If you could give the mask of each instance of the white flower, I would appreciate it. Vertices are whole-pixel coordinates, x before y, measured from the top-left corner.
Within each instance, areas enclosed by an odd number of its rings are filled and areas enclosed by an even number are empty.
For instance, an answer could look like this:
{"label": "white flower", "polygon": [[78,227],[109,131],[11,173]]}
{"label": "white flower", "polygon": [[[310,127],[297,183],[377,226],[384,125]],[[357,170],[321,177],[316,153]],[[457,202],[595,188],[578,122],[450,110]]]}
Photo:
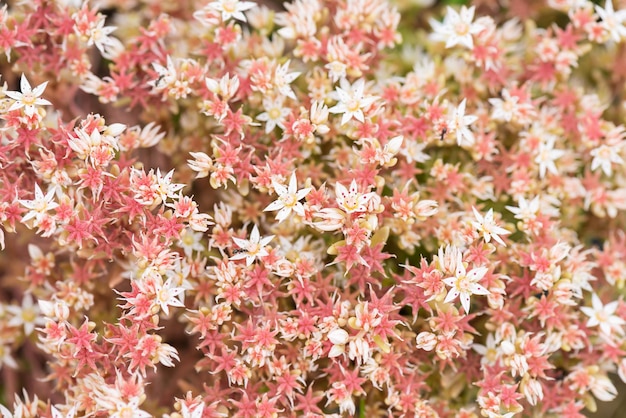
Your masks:
{"label": "white flower", "polygon": [[261,238],[259,232],[258,228],[255,224],[254,226],[249,240],[244,240],[233,236],[233,240],[238,247],[244,251],[234,255],[229,259],[234,260],[246,259],[246,263],[249,267],[254,262],[255,258],[261,258],[268,255],[267,249],[265,251],[265,246],[273,239],[274,235]]}
{"label": "white flower", "polygon": [[513,213],[515,218],[524,221],[532,220],[535,219],[539,210],[540,203],[539,196],[535,196],[532,200],[528,201],[523,197],[520,197],[517,207],[513,206],[506,206],[506,209]]}
{"label": "white flower", "polygon": [[105,17],[103,16],[96,24],[89,28],[87,44],[90,45],[95,45],[102,55],[104,57],[110,59],[115,58],[124,48],[122,43],[116,38],[110,36],[108,35],[117,29],[113,26],[104,26],[105,21]]}
{"label": "white flower", "polygon": [[267,98],[263,100],[263,106],[266,111],[258,115],[256,119],[266,123],[265,129],[265,133],[269,134],[277,126],[284,130],[285,128],[284,122],[291,111],[289,107],[283,107],[283,98],[280,96],[272,100]]}
{"label": "white flower", "polygon": [[202,245],[201,241],[203,234],[200,232],[196,232],[191,228],[187,228],[182,231],[180,239],[177,243],[180,248],[182,248],[186,256],[190,257],[194,251],[199,252],[204,250],[206,248]]}
{"label": "white flower", "polygon": [[545,177],[546,171],[556,175],[558,172],[554,161],[564,155],[566,151],[554,149],[556,138],[553,136],[548,136],[547,140],[539,145],[537,155],[534,161],[539,164],[539,172],[541,178]]}
{"label": "white flower", "polygon": [[297,191],[297,180],[295,172],[291,176],[288,188],[274,181],[271,182],[278,195],[278,199],[273,202],[264,209],[264,211],[279,211],[275,218],[279,221],[279,223],[285,220],[289,215],[293,211],[300,216],[305,216],[304,207],[300,200],[304,198],[311,190],[311,188],[307,188]]}
{"label": "white flower", "polygon": [[393,157],[400,151],[404,139],[402,135],[400,135],[390,139],[388,143],[384,145],[383,150],[377,150],[376,157],[380,165],[387,167],[393,166],[398,160]]}
{"label": "white flower", "polygon": [[181,294],[185,291],[185,287],[177,287],[173,277],[171,277],[161,286],[157,286],[155,290],[156,295],[155,303],[160,306],[162,311],[165,312],[165,315],[169,315],[170,311],[169,306],[176,306],[180,308],[184,308],[185,304],[180,301],[179,296]]}
{"label": "white flower", "polygon": [[44,91],[47,85],[47,81],[32,89],[30,84],[23,73],[20,82],[20,86],[21,92],[11,91],[4,91],[5,95],[16,101],[9,107],[8,111],[11,111],[23,108],[26,116],[31,117],[36,113],[36,106],[51,105],[51,104],[48,100],[40,98]]}
{"label": "white flower", "polygon": [[8,325],[12,327],[18,327],[23,326],[24,328],[25,335],[30,335],[35,328],[36,325],[45,325],[45,320],[40,314],[40,310],[38,305],[34,303],[31,294],[26,294],[23,299],[21,306],[10,305],[6,307],[6,311],[14,315],[8,322]]}
{"label": "white flower", "polygon": [[19,200],[20,204],[30,210],[27,214],[22,217],[22,222],[26,222],[31,219],[36,218],[38,219],[48,211],[56,208],[60,205],[53,201],[55,190],[51,188],[44,197],[44,195],[38,184],[35,184],[35,199],[31,200]]}
{"label": "white flower", "polygon": [[203,178],[208,176],[213,166],[212,159],[206,153],[202,152],[190,152],[190,154],[195,160],[187,160],[188,165],[192,170],[197,172],[196,178]]}
{"label": "white flower", "polygon": [[456,138],[458,146],[464,146],[462,145],[470,146],[474,144],[475,140],[473,133],[469,130],[468,126],[475,122],[479,117],[472,115],[465,115],[466,99],[464,99],[455,110],[454,115],[450,124],[450,127],[452,131],[456,132]]}
{"label": "white flower", "polygon": [[358,192],[356,180],[352,180],[349,190],[339,182],[337,182],[335,188],[336,200],[339,207],[347,213],[362,212],[366,212],[366,205],[371,198],[373,197],[374,193],[369,193],[363,194]]}
{"label": "white flower", "polygon": [[626,19],[626,10],[620,10],[615,12],[613,7],[612,0],[607,0],[603,9],[598,5],[595,6],[596,14],[602,19],[601,24],[611,39],[616,42],[620,42],[621,39],[626,38],[626,27],[624,23]]}
{"label": "white flower", "polygon": [[176,193],[186,186],[183,184],[171,183],[174,172],[173,168],[163,177],[159,169],[157,169],[156,176],[157,183],[157,187],[156,191],[159,195],[162,202],[166,202],[167,198],[174,199],[178,197]]}
{"label": "white flower", "polygon": [[294,92],[290,85],[300,74],[300,72],[288,72],[289,70],[290,60],[281,65],[277,66],[274,74],[274,78],[273,82],[275,87],[282,96],[288,97],[297,100]]}
{"label": "white flower", "polygon": [[611,146],[603,144],[597,148],[593,149],[590,153],[593,158],[591,165],[591,170],[594,171],[600,166],[605,175],[611,176],[612,172],[612,163],[623,164],[624,160],[620,156],[618,152],[617,146]]}
{"label": "white flower", "polygon": [[469,313],[470,307],[470,297],[472,294],[481,295],[487,295],[491,293],[478,282],[484,277],[488,270],[486,267],[479,267],[466,272],[466,268],[463,262],[461,253],[457,251],[456,269],[455,276],[444,279],[443,282],[447,285],[451,287],[444,301],[448,303],[459,297],[462,305],[466,313]]}
{"label": "white flower", "polygon": [[518,103],[520,97],[516,96],[511,96],[507,89],[502,89],[502,95],[503,99],[497,98],[491,98],[487,101],[493,106],[492,114],[491,116],[493,120],[500,121],[511,122],[514,118],[520,111]]}
{"label": "white flower", "polygon": [[225,21],[229,20],[231,17],[241,21],[246,22],[246,18],[243,12],[252,8],[256,6],[256,3],[248,1],[230,0],[218,0],[208,4],[208,7],[216,11],[221,13],[222,20]]}
{"label": "white flower", "polygon": [[450,48],[456,45],[462,45],[469,49],[473,49],[473,39],[472,35],[479,33],[484,27],[480,24],[472,21],[474,17],[475,7],[473,6],[469,8],[462,6],[459,14],[452,8],[448,6],[446,15],[443,22],[441,23],[433,19],[429,21],[433,29],[434,33],[433,37],[437,40],[446,42],[446,48]]}
{"label": "white flower", "polygon": [[339,102],[333,107],[329,109],[329,112],[335,114],[343,113],[341,125],[343,125],[353,118],[361,122],[365,121],[363,110],[367,108],[375,102],[378,98],[377,96],[367,95],[364,94],[365,80],[362,78],[358,80],[352,85],[343,77],[340,81],[340,87],[336,87],[335,95]]}
{"label": "white flower", "polygon": [[626,322],[620,317],[615,314],[619,303],[617,300],[604,305],[596,293],[592,293],[592,307],[582,307],[580,308],[583,313],[589,317],[589,319],[586,324],[587,327],[599,326],[601,331],[610,337],[612,330],[623,336],[624,332],[623,326]]}
{"label": "white flower", "polygon": [[501,227],[497,226],[494,220],[493,209],[490,209],[484,217],[472,206],[473,213],[477,221],[472,221],[472,226],[480,233],[482,233],[484,240],[488,243],[492,239],[505,247],[506,245],[499,235],[506,235],[511,233],[509,231]]}

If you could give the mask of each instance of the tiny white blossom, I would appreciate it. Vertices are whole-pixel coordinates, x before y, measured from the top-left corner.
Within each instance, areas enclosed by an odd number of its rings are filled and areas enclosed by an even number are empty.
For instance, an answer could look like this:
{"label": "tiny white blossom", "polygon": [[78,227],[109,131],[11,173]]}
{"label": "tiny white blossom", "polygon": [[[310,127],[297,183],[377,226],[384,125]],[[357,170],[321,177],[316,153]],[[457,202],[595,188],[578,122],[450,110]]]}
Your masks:
{"label": "tiny white blossom", "polygon": [[285,128],[284,122],[291,111],[289,107],[283,106],[283,97],[278,97],[272,100],[267,98],[263,100],[263,107],[265,111],[257,116],[256,119],[266,123],[265,129],[265,133],[269,134],[277,126],[284,130]]}
{"label": "tiny white blossom", "polygon": [[38,184],[35,184],[35,198],[32,200],[19,200],[20,204],[30,210],[27,214],[23,216],[22,221],[26,222],[31,219],[35,218],[39,219],[41,216],[45,215],[47,211],[57,208],[59,205],[53,201],[55,193],[55,189],[51,189],[44,195]]}
{"label": "tiny white blossom", "polygon": [[466,103],[466,99],[463,100],[455,110],[451,123],[449,124],[451,131],[456,133],[457,144],[460,146],[464,145],[469,146],[473,145],[475,141],[474,135],[468,127],[478,119],[478,117],[473,115],[465,115]]}
{"label": "tiny white blossom", "polygon": [[31,294],[26,294],[23,299],[21,306],[10,305],[6,307],[6,311],[14,316],[7,322],[8,326],[15,327],[19,327],[23,326],[25,335],[30,335],[34,330],[36,325],[45,325],[45,320],[40,314],[40,310],[38,304],[35,304]]}
{"label": "tiny white blossom", "polygon": [[241,239],[233,236],[233,240],[238,247],[245,251],[234,255],[229,259],[234,260],[246,259],[246,263],[249,267],[253,263],[256,258],[261,258],[269,254],[265,248],[274,237],[273,235],[261,238],[259,232],[257,225],[254,225],[249,240]]}
{"label": "tiny white blossom", "polygon": [[36,106],[51,105],[51,104],[48,100],[40,98],[44,91],[47,85],[47,81],[32,89],[30,84],[24,74],[21,75],[20,86],[21,92],[11,91],[4,91],[5,95],[16,101],[9,107],[8,111],[18,110],[19,109],[24,108],[24,112],[28,117],[32,117],[36,111]]}
{"label": "tiny white blossom", "polygon": [[485,287],[478,283],[489,270],[485,267],[481,267],[475,268],[467,272],[463,262],[461,252],[457,252],[457,259],[455,265],[455,276],[443,279],[444,283],[451,287],[444,301],[446,304],[460,296],[461,303],[466,313],[469,313],[470,307],[470,296],[474,294],[477,295],[487,295],[491,293]]}
{"label": "tiny white blossom", "polygon": [[599,167],[600,167],[606,176],[611,176],[612,172],[612,163],[619,164],[624,164],[624,160],[620,157],[619,153],[619,149],[615,145],[611,146],[604,144],[596,148],[591,151],[590,154],[593,158],[591,165],[591,170],[594,171]]}
{"label": "tiny white blossom", "polygon": [[190,152],[190,154],[195,160],[187,160],[188,165],[192,170],[197,172],[196,178],[203,178],[208,176],[213,166],[212,159],[206,153],[202,152]]}
{"label": "tiny white blossom", "polygon": [[556,175],[558,172],[554,161],[561,157],[565,154],[566,151],[554,149],[556,138],[550,135],[547,140],[541,143],[534,161],[539,165],[539,173],[541,178],[545,178],[546,171]]}
{"label": "tiny white blossom", "polygon": [[182,418],[201,418],[204,410],[204,403],[201,403],[193,408],[191,411],[184,402],[183,404],[182,402],[181,412]]}
{"label": "tiny white blossom", "polygon": [[365,80],[361,78],[351,85],[344,77],[340,81],[340,87],[336,87],[334,94],[339,102],[329,110],[330,113],[337,114],[343,114],[341,124],[342,126],[353,118],[361,122],[365,121],[363,110],[367,108],[375,102],[378,98],[377,96],[365,95],[364,91],[365,85]]}
{"label": "tiny white blossom", "polygon": [[614,331],[621,335],[624,335],[624,331],[623,326],[626,322],[620,317],[615,314],[619,303],[617,300],[604,305],[596,293],[592,293],[592,307],[582,307],[580,308],[583,313],[589,317],[589,319],[586,324],[587,327],[599,326],[603,333],[609,336]]}
{"label": "tiny white blossom", "polygon": [[274,189],[278,195],[278,199],[273,202],[264,209],[264,211],[278,211],[276,218],[280,223],[286,219],[292,211],[302,217],[305,215],[303,204],[299,201],[305,197],[312,189],[308,188],[297,190],[297,180],[295,172],[291,176],[288,188],[274,181],[272,183]]}
{"label": "tiny white blossom", "polygon": [[166,202],[167,198],[175,199],[178,195],[176,193],[186,186],[183,184],[172,183],[172,179],[174,172],[173,168],[164,176],[161,174],[160,169],[157,169],[156,175],[157,185],[157,190],[156,190],[159,195],[162,202]]}
{"label": "tiny white blossom", "polygon": [[507,89],[502,89],[502,95],[503,99],[497,98],[492,98],[488,99],[489,103],[493,106],[491,118],[498,121],[511,122],[520,110],[520,106],[518,105],[519,97],[517,96],[512,96]]}
{"label": "tiny white blossom", "polygon": [[347,213],[362,212],[366,211],[366,205],[375,193],[369,193],[363,194],[358,192],[357,184],[355,180],[353,180],[350,185],[349,190],[338,181],[335,186],[335,193],[338,206]]}
{"label": "tiny white blossom", "polygon": [[520,197],[517,207],[513,206],[506,206],[506,209],[513,213],[515,218],[524,221],[532,220],[535,219],[539,210],[540,203],[539,196],[535,196],[532,200],[528,201],[523,197]]}
{"label": "tiny white blossom", "polygon": [[468,8],[464,6],[461,7],[460,13],[448,6],[446,15],[442,23],[433,19],[429,21],[433,29],[434,34],[433,37],[437,40],[446,42],[446,48],[450,48],[459,45],[463,46],[469,49],[473,49],[473,36],[479,33],[484,28],[480,23],[472,22],[474,18],[475,6]]}
{"label": "tiny white blossom", "polygon": [[603,8],[598,5],[595,6],[596,13],[601,19],[601,25],[606,31],[609,37],[615,42],[619,42],[626,37],[626,27],[624,23],[626,20],[626,10],[615,11],[611,0],[607,0],[605,3],[605,7]]}
{"label": "tiny white blossom", "polygon": [[180,308],[184,308],[186,306],[180,301],[179,295],[185,291],[185,288],[181,287],[177,287],[172,276],[161,286],[157,286],[155,290],[156,296],[156,303],[167,316],[170,312],[169,306],[176,306]]}
{"label": "tiny white blossom", "polygon": [[243,12],[252,8],[256,6],[256,3],[248,1],[230,0],[218,0],[208,4],[208,7],[220,13],[223,21],[228,21],[231,17],[241,21],[246,22],[246,18]]}
{"label": "tiny white blossom", "polygon": [[281,65],[277,66],[275,71],[274,76],[273,82],[275,87],[278,91],[280,95],[296,100],[295,93],[291,87],[291,83],[300,75],[300,72],[288,72],[289,70],[290,60]]}
{"label": "tiny white blossom", "polygon": [[88,35],[87,44],[96,46],[104,58],[111,59],[116,57],[124,48],[122,42],[115,38],[108,35],[117,29],[115,26],[104,26],[105,22],[104,15],[96,24],[91,26],[87,34]]}
{"label": "tiny white blossom", "polygon": [[472,225],[477,231],[483,235],[484,240],[488,243],[492,238],[501,245],[506,246],[500,235],[507,235],[511,232],[501,227],[497,226],[494,219],[493,209],[490,209],[484,217],[472,205],[472,208],[476,221],[471,221]]}

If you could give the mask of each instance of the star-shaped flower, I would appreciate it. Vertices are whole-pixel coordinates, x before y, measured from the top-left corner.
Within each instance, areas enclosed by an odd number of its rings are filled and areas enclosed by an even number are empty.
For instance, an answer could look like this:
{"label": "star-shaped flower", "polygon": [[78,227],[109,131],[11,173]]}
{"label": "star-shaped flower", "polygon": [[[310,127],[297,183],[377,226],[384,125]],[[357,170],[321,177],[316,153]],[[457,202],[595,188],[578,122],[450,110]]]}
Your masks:
{"label": "star-shaped flower", "polygon": [[303,203],[298,202],[302,199],[311,191],[311,188],[307,188],[297,191],[297,180],[295,172],[291,176],[288,188],[274,181],[272,181],[273,186],[278,195],[278,199],[273,202],[264,209],[264,211],[279,211],[275,218],[279,221],[279,223],[285,220],[289,215],[293,211],[301,216],[305,216]]}
{"label": "star-shaped flower", "polygon": [[241,21],[246,22],[246,18],[243,12],[252,8],[256,6],[256,3],[248,1],[230,0],[218,0],[213,2],[208,5],[211,9],[221,13],[222,20],[225,21],[229,20],[231,17]]}
{"label": "star-shaped flower", "polygon": [[506,246],[500,235],[507,235],[511,232],[499,226],[495,223],[493,212],[491,208],[484,217],[477,211],[475,207],[472,208],[476,221],[471,222],[473,227],[477,229],[477,231],[483,235],[484,240],[488,243],[492,238],[501,245]]}
{"label": "star-shaped flower", "polygon": [[38,184],[35,184],[35,198],[32,200],[19,200],[20,204],[30,210],[27,214],[22,217],[22,222],[26,222],[31,219],[38,218],[43,215],[48,211],[57,208],[59,205],[54,201],[55,189],[51,188],[45,196]]}
{"label": "star-shaped flower", "polygon": [[5,95],[16,101],[9,107],[8,111],[11,111],[24,108],[24,113],[30,118],[36,113],[36,106],[51,105],[51,104],[48,100],[40,98],[44,91],[47,85],[47,81],[32,89],[30,84],[24,74],[22,74],[20,84],[21,92],[11,91],[5,91]]}
{"label": "star-shaped flower", "polygon": [[253,263],[256,258],[261,258],[268,255],[268,253],[265,247],[274,237],[273,235],[261,238],[258,228],[255,224],[254,226],[249,240],[241,239],[233,236],[233,240],[238,247],[243,251],[236,254],[231,257],[231,260],[235,260],[246,259],[246,263],[249,267]]}
{"label": "star-shaped flower", "polygon": [[341,124],[342,126],[353,118],[361,122],[365,121],[363,110],[367,108],[375,102],[378,98],[377,96],[365,95],[364,90],[366,81],[362,78],[358,80],[352,85],[343,77],[340,82],[340,87],[337,87],[334,93],[340,103],[329,109],[329,112],[334,114],[343,113]]}
{"label": "star-shaped flower", "polygon": [[336,200],[339,207],[347,213],[362,212],[366,211],[366,203],[373,197],[373,193],[369,193],[363,194],[358,192],[357,184],[354,179],[351,183],[349,190],[339,182],[336,183],[335,188]]}
{"label": "star-shaped flower", "polygon": [[470,307],[470,296],[474,294],[477,295],[487,295],[491,293],[485,287],[478,283],[489,270],[485,267],[474,268],[467,273],[460,251],[457,255],[455,276],[444,279],[443,282],[447,285],[451,287],[444,301],[448,303],[459,297],[462,305],[466,313],[469,313]]}
{"label": "star-shaped flower", "polygon": [[604,305],[596,293],[592,293],[592,307],[582,307],[580,308],[583,313],[589,317],[589,319],[586,324],[587,327],[599,326],[601,331],[605,334],[610,336],[613,330],[619,334],[623,336],[624,332],[623,326],[626,322],[620,317],[615,314],[619,303],[617,300]]}
{"label": "star-shaped flower", "polygon": [[454,115],[450,124],[450,126],[456,134],[456,138],[458,146],[464,146],[462,145],[470,146],[475,143],[475,138],[472,132],[469,128],[470,125],[476,121],[478,117],[474,115],[465,115],[466,103],[466,99],[464,99],[454,111]]}

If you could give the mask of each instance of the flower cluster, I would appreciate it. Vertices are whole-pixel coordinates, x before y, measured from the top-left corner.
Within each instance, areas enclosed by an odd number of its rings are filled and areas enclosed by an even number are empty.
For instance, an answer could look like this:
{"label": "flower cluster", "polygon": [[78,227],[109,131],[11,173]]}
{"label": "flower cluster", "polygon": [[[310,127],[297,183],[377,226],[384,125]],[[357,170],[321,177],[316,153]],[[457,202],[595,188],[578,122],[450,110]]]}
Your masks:
{"label": "flower cluster", "polygon": [[312,417],[331,416],[458,417],[581,417],[618,396],[617,379],[626,382],[626,232],[626,3],[556,0],[442,6],[430,1],[360,0],[295,0],[291,2],[212,0],[161,2],[37,0],[0,6],[0,353],[2,417]]}

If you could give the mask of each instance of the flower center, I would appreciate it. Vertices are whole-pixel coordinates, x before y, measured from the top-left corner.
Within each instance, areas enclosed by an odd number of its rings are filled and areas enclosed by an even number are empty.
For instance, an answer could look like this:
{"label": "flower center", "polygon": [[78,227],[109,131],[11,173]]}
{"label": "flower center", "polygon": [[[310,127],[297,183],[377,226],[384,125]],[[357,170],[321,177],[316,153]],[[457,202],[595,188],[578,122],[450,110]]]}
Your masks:
{"label": "flower center", "polygon": [[276,120],[280,118],[281,114],[281,110],[278,108],[275,107],[271,109],[270,110],[268,113],[271,120]]}
{"label": "flower center", "polygon": [[32,93],[26,93],[22,95],[22,102],[27,106],[31,106],[35,104],[36,98]]}
{"label": "flower center", "polygon": [[346,107],[351,112],[355,112],[359,110],[360,106],[360,101],[355,99],[350,99],[352,100],[349,100]]}
{"label": "flower center", "polygon": [[466,23],[464,22],[460,22],[455,25],[455,31],[459,36],[463,36],[469,33],[470,26]]}
{"label": "flower center", "polygon": [[287,193],[289,194],[284,195],[280,198],[283,203],[284,203],[285,207],[294,207],[297,202],[296,195],[292,193]]}

